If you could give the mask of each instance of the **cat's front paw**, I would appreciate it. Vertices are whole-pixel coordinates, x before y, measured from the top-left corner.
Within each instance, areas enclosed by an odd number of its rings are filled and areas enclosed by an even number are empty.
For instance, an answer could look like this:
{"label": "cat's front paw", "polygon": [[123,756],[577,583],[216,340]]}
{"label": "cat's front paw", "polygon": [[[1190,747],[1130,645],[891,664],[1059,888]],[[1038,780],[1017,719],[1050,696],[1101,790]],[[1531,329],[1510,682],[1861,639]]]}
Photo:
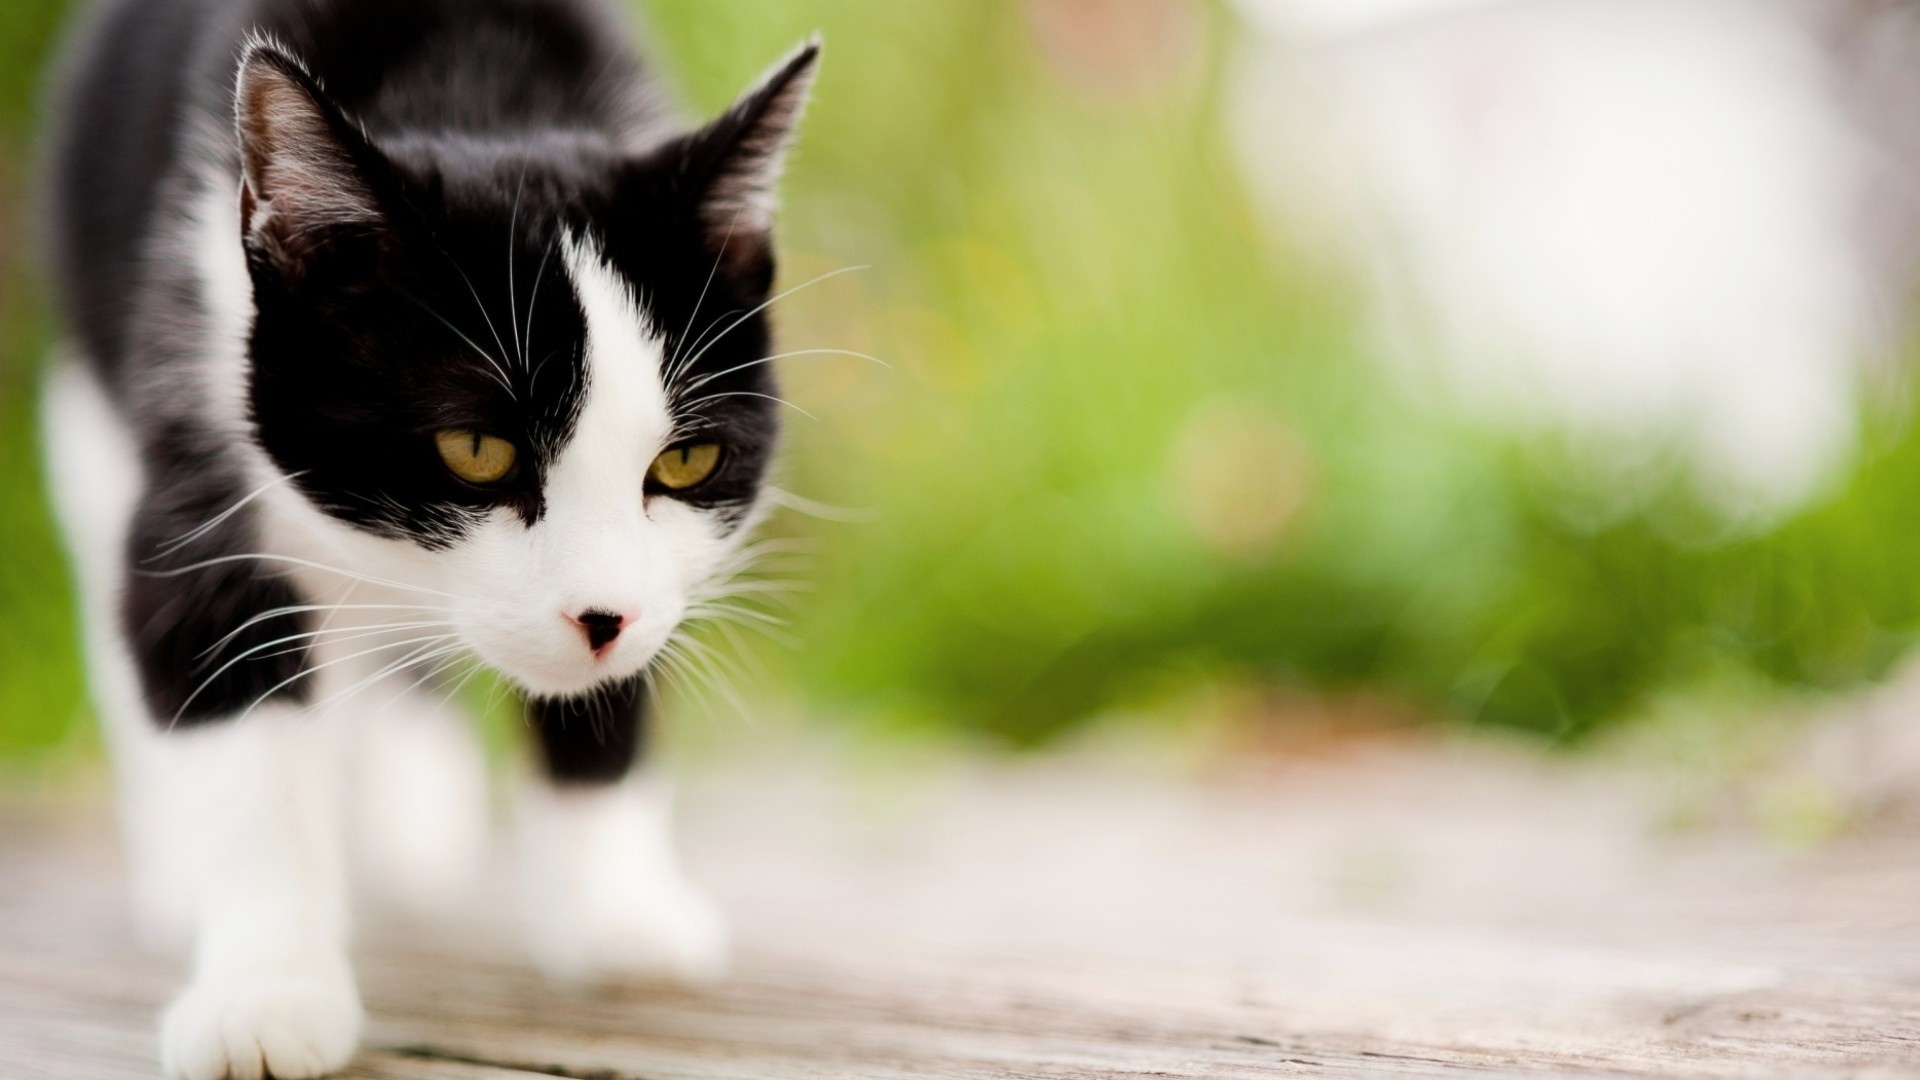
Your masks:
{"label": "cat's front paw", "polygon": [[174,1080],[296,1080],[324,1075],[344,1067],[357,1049],[364,1013],[350,974],[342,971],[197,978],[167,1009],[161,1021],[161,1053],[164,1073]]}
{"label": "cat's front paw", "polygon": [[669,983],[694,986],[708,985],[724,977],[729,967],[730,941],[723,916],[705,895],[676,875],[673,879],[626,883],[626,887],[578,898],[582,904],[563,904],[531,913],[534,959],[545,975],[559,984],[576,986],[624,982]]}

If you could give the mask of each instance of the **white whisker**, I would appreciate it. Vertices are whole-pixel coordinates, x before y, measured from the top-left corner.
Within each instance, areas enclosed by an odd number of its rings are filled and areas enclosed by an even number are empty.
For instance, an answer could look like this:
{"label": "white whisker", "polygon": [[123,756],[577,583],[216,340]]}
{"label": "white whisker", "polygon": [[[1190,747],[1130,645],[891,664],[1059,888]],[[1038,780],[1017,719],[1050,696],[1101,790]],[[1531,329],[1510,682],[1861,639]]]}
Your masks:
{"label": "white whisker", "polygon": [[148,576],[167,577],[178,576],[219,565],[250,560],[282,562],[337,575],[344,578],[376,585],[430,594],[457,600],[462,599],[454,595],[425,587],[355,573],[339,568],[291,556],[260,552],[215,557],[177,568],[140,572]]}
{"label": "white whisker", "polygon": [[278,485],[305,475],[306,469],[276,477],[240,499],[205,523],[185,534],[159,547],[148,561],[169,555],[197,539],[226,521],[254,500]]}
{"label": "white whisker", "polygon": [[[510,318],[510,337],[519,347],[520,339],[517,310],[517,295],[515,277],[515,243],[517,236],[517,225],[529,161],[523,160],[510,217],[507,258],[508,307]],[[521,368],[526,368],[525,350],[521,349],[517,354]]]}
{"label": "white whisker", "polygon": [[[493,336],[503,358],[509,354],[494,325],[484,303],[480,298],[478,291],[462,266],[443,250],[447,257],[461,277]],[[505,378],[505,373],[503,369],[501,373]]]}
{"label": "white whisker", "polygon": [[[526,365],[531,349],[532,330],[539,297],[539,290],[559,236],[559,231],[555,230],[550,237],[537,271],[530,294],[528,315],[523,333],[523,342],[521,351],[522,365]],[[532,379],[530,379],[529,392],[532,393]],[[537,370],[533,375],[537,379]]]}
{"label": "white whisker", "polygon": [[490,354],[475,342],[456,325],[417,297],[403,293],[457,336],[477,355],[489,364],[491,369],[490,376],[506,390],[509,395],[517,397],[504,367]]}
{"label": "white whisker", "polygon": [[682,408],[682,417],[698,406],[707,402],[737,397],[747,397],[765,399],[791,408],[810,419],[817,420],[817,416],[803,408],[778,396],[757,392],[735,391],[703,396],[689,403]]}
{"label": "white whisker", "polygon": [[[243,719],[262,703],[281,690],[304,678],[331,667],[388,649],[425,642],[444,641],[453,635],[441,634],[378,646],[318,664],[305,666],[294,675],[277,683],[259,696],[235,719]],[[216,674],[203,682],[182,704],[169,723],[169,728],[175,726],[193,700],[210,685]]]}
{"label": "white whisker", "polygon": [[[431,626],[454,626],[451,622],[443,619],[402,623],[384,623],[371,626],[352,626],[336,627],[328,625],[301,631],[266,642],[256,644],[233,656],[220,670],[224,671],[234,663],[262,650],[290,642],[336,635],[368,636],[404,629],[416,629]],[[196,659],[205,658],[235,636],[231,633],[214,646],[202,651]]]}
{"label": "white whisker", "polygon": [[870,269],[869,265],[857,265],[842,268],[819,275],[808,281],[787,289],[763,302],[738,317],[710,341],[706,343],[686,361],[684,367],[690,371],[703,355],[735,329],[757,314],[790,296],[807,288],[845,274]]}
{"label": "white whisker", "polygon": [[255,615],[224,635],[199,655],[203,656],[216,650],[246,630],[260,623],[284,616],[322,611],[336,612],[342,610],[396,610],[427,611],[433,609],[425,605],[380,604],[300,604],[277,607]]}
{"label": "white whisker", "polygon": [[878,520],[881,513],[877,510],[839,507],[800,496],[792,492],[769,484],[765,489],[767,496],[774,505],[817,519],[842,523],[865,523]]}
{"label": "white whisker", "polygon": [[868,354],[851,350],[832,348],[809,348],[779,353],[737,365],[722,371],[703,376],[688,385],[683,392],[691,393],[720,378],[758,366],[786,359],[811,356],[840,356],[866,360],[891,370],[891,365],[879,358]]}
{"label": "white whisker", "polygon": [[[692,350],[685,343],[702,307],[717,273],[718,266],[723,261],[739,216],[738,210],[729,221],[727,230],[705,282],[680,336],[681,344],[676,347],[681,359]],[[664,382],[671,396],[673,388],[684,369],[675,358],[670,358]]]}
{"label": "white whisker", "polygon": [[433,643],[434,639],[419,639],[427,642],[409,655],[387,665],[345,689],[309,707],[313,711],[317,713],[329,707],[339,704],[380,681],[416,664],[433,662],[464,650],[464,646],[458,643],[436,647]]}

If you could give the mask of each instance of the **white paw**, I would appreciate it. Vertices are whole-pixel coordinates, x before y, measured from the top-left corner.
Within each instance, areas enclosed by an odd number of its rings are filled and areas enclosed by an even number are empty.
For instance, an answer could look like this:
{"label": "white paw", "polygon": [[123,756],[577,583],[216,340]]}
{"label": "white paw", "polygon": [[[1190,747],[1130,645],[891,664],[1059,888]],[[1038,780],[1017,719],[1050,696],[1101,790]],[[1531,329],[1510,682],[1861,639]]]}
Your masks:
{"label": "white paw", "polygon": [[175,1080],[295,1080],[321,1076],[345,1066],[357,1048],[364,1013],[350,974],[343,969],[337,972],[257,975],[242,977],[196,979],[164,1012],[161,1023],[161,1054],[164,1073]]}
{"label": "white paw", "polygon": [[629,981],[705,985],[723,978],[728,970],[731,946],[723,917],[707,897],[675,874],[671,878],[642,883],[629,878],[623,885],[572,899],[578,902],[531,912],[535,961],[549,978],[561,984],[576,985]]}

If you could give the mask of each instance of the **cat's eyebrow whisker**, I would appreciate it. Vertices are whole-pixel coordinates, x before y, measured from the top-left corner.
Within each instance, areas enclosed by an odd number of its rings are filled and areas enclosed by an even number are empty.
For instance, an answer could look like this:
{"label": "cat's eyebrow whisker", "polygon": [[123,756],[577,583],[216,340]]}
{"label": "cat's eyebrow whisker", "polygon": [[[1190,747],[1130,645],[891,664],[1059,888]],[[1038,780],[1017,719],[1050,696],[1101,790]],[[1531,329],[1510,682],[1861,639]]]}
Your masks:
{"label": "cat's eyebrow whisker", "polygon": [[[550,236],[534,279],[529,300],[529,309],[523,333],[523,342],[521,352],[522,367],[527,366],[527,359],[530,354],[533,323],[539,297],[539,290],[561,231],[555,228]],[[533,394],[531,378],[528,393]],[[533,378],[537,378],[537,370],[533,373]]]}
{"label": "cat's eyebrow whisker", "polygon": [[691,419],[693,410],[706,402],[736,397],[748,397],[764,399],[791,408],[812,420],[818,420],[817,416],[805,409],[779,396],[756,392],[742,391],[733,391],[707,395],[688,403],[682,409],[682,419]]}
{"label": "cat's eyebrow whisker", "polygon": [[687,364],[689,368],[730,333],[749,319],[781,301],[805,289],[846,274],[871,269],[870,263],[845,267],[823,273],[807,281],[784,290],[739,316],[723,330],[688,359]]}
{"label": "cat's eyebrow whisker", "polygon": [[691,369],[691,361],[707,340],[707,336],[723,325],[730,317],[740,314],[740,308],[729,308],[716,316],[686,348],[681,350],[679,360],[669,368],[667,377],[662,382],[671,389],[677,381]]}
{"label": "cat's eyebrow whisker", "polygon": [[517,400],[517,395],[502,364],[475,342],[455,324],[430,306],[425,301],[409,293],[401,292],[461,339],[474,353],[487,362],[492,371],[489,376],[494,378],[510,396]]}
{"label": "cat's eyebrow whisker", "polygon": [[535,394],[538,380],[546,365],[553,357],[560,354],[564,349],[557,348],[548,352],[533,368],[529,380],[529,394]]}
{"label": "cat's eyebrow whisker", "polygon": [[503,358],[510,354],[501,339],[488,311],[471,279],[459,262],[443,250],[443,252],[460,275],[495,340]]}
{"label": "cat's eyebrow whisker", "polygon": [[142,561],[152,561],[174,553],[222,524],[254,500],[278,485],[304,476],[308,470],[300,470],[280,475],[255,489],[203,524],[175,539],[159,546],[154,553]]}
{"label": "cat's eyebrow whisker", "polygon": [[[718,267],[724,259],[741,211],[736,210],[730,219],[723,241],[716,255],[705,282],[680,336],[682,344],[677,350],[680,356],[685,356],[689,349],[684,343],[689,335],[717,273]],[[670,393],[684,370],[671,357],[667,366],[668,374],[665,381]]]}
{"label": "cat's eyebrow whisker", "polygon": [[716,373],[705,375],[689,384],[683,392],[691,393],[721,378],[758,366],[786,359],[811,356],[838,356],[854,358],[868,361],[890,370],[892,366],[881,358],[853,350],[833,348],[810,348],[783,352],[743,363]]}
{"label": "cat's eyebrow whisker", "polygon": [[[524,192],[527,169],[531,159],[523,159],[515,197],[509,220],[509,230],[507,258],[508,308],[510,319],[510,336],[518,348],[520,342],[517,308],[517,295],[515,279],[515,245],[521,202]],[[527,363],[524,349],[520,349],[518,355],[519,364],[524,369]]]}

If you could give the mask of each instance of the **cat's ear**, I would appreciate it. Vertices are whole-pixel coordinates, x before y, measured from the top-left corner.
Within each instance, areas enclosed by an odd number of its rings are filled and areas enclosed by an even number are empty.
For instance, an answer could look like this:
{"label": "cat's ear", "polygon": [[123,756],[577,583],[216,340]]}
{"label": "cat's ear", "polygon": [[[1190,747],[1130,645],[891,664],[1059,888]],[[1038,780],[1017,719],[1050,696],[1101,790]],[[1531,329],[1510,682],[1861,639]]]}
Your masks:
{"label": "cat's ear", "polygon": [[745,286],[764,292],[772,278],[772,223],[777,204],[777,183],[815,77],[822,43],[816,35],[773,67],[719,118],[673,144],[668,151],[677,155],[678,183],[709,251]]}
{"label": "cat's ear", "polygon": [[378,200],[365,172],[375,153],[355,126],[331,103],[301,63],[271,43],[250,44],[241,62],[236,91],[236,121],[241,163],[241,218],[244,241],[289,275],[299,276],[315,256],[340,236],[377,230],[383,222]]}

